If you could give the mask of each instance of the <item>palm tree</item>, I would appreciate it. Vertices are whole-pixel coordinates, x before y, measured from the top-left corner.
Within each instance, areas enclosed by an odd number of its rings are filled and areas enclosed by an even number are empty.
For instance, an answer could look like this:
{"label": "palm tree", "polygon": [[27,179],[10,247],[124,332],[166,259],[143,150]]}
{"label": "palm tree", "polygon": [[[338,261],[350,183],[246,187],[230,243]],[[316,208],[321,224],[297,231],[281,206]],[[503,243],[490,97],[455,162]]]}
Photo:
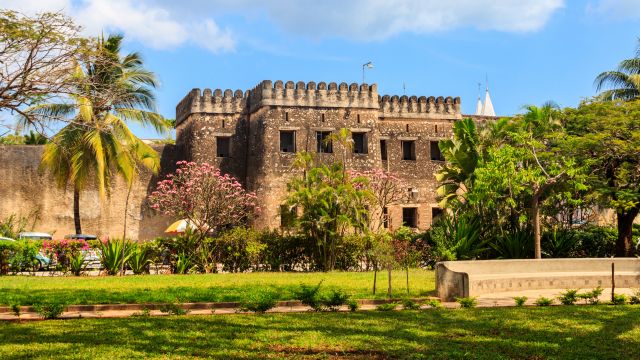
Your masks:
{"label": "palm tree", "polygon": [[640,97],[640,39],[636,50],[636,54],[634,58],[624,60],[620,62],[617,69],[612,71],[605,71],[597,76],[594,83],[598,92],[604,89],[608,89],[600,93],[599,97],[604,100],[610,101],[615,99],[624,100],[630,100]]}
{"label": "palm tree", "polygon": [[58,132],[46,146],[41,161],[41,167],[50,171],[58,185],[63,188],[72,183],[74,194],[74,221],[76,234],[82,232],[80,217],[80,192],[90,183],[95,185],[101,196],[109,193],[112,178],[116,175],[121,175],[130,187],[138,171],[138,163],[156,173],[159,168],[159,156],[153,149],[134,135],[126,124],[130,121],[152,126],[158,131],[164,131],[168,126],[163,117],[152,111],[155,107],[155,100],[152,90],[158,84],[154,75],[143,68],[143,61],[138,53],[131,53],[121,58],[120,53],[123,36],[112,35],[105,39],[97,39],[96,55],[84,64],[78,66],[74,77],[78,84],[75,94],[70,96],[71,102],[38,105],[28,110],[34,113],[51,118],[66,117],[70,122]]}

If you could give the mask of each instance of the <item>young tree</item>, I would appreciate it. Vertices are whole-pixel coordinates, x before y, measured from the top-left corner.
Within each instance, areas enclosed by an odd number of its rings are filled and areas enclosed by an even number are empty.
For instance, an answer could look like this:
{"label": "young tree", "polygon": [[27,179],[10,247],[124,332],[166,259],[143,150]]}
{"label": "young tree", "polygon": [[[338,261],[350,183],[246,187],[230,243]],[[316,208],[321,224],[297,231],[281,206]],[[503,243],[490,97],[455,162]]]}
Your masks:
{"label": "young tree", "polygon": [[616,246],[616,256],[633,256],[632,225],[640,210],[640,101],[591,102],[584,102],[576,109],[567,109],[565,118],[566,128],[569,135],[565,143],[565,149],[576,156],[580,162],[590,169],[589,184],[596,192],[602,205],[616,211],[618,234]]}
{"label": "young tree", "polygon": [[410,228],[402,226],[393,233],[393,239],[392,243],[394,251],[395,261],[400,267],[404,269],[406,273],[406,285],[407,295],[410,295],[409,282],[409,268],[416,266],[419,260],[420,255],[415,246],[412,242],[415,234]]}
{"label": "young tree", "polygon": [[180,219],[186,219],[195,227],[194,231],[198,234],[199,239],[204,239],[209,232],[216,232],[227,227],[232,227],[244,224],[254,216],[259,210],[255,193],[245,191],[240,183],[233,177],[228,174],[221,175],[220,171],[207,163],[199,164],[192,162],[181,161],[177,163],[178,168],[174,174],[167,175],[166,179],[158,182],[156,190],[149,196],[151,207],[165,214]]}

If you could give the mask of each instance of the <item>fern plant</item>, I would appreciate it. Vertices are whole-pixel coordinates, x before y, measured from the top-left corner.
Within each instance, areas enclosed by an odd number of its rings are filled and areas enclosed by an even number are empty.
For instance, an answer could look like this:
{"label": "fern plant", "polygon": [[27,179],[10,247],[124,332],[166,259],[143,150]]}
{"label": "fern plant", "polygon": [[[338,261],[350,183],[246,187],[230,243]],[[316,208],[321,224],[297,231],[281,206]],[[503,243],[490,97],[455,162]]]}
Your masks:
{"label": "fern plant", "polygon": [[106,271],[108,275],[116,275],[127,261],[131,254],[131,243],[125,239],[121,240],[117,239],[110,239],[104,242],[100,242],[101,258],[101,265]]}
{"label": "fern plant", "polygon": [[138,275],[149,272],[149,267],[153,262],[151,252],[146,246],[139,244],[134,244],[131,248],[130,255],[128,259],[127,264],[134,274]]}

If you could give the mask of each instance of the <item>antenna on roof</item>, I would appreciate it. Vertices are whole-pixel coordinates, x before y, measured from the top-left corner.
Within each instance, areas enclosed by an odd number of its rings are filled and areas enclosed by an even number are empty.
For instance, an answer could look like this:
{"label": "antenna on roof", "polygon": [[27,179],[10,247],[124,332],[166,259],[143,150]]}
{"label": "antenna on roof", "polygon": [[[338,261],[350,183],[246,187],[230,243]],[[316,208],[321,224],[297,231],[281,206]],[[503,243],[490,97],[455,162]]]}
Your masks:
{"label": "antenna on roof", "polygon": [[406,84],[403,80],[403,95],[406,95]]}

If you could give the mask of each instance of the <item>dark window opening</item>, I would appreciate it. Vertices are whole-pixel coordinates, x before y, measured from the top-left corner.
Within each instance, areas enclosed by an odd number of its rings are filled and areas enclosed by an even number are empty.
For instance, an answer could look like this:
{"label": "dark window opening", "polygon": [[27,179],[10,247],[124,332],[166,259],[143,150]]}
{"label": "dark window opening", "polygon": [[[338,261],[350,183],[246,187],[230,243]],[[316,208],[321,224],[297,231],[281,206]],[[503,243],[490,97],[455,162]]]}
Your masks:
{"label": "dark window opening", "polygon": [[435,125],[435,133],[438,133],[438,125]]}
{"label": "dark window opening", "polygon": [[357,114],[357,123],[359,124],[361,122],[360,119],[360,114]]}
{"label": "dark window opening", "polygon": [[430,152],[431,160],[438,161],[443,161],[445,160],[440,150],[439,145],[439,141],[430,141]]}
{"label": "dark window opening", "polygon": [[402,160],[416,160],[415,141],[402,141]]}
{"label": "dark window opening", "polygon": [[325,114],[323,114],[325,113],[321,114],[321,122],[325,122]]}
{"label": "dark window opening", "polygon": [[387,159],[387,141],[385,140],[380,140],[380,144],[381,160],[386,161]]}
{"label": "dark window opening", "polygon": [[406,132],[409,132],[409,124],[406,124]]}
{"label": "dark window opening", "polygon": [[230,137],[217,137],[216,140],[217,147],[216,152],[216,156],[219,157],[223,158],[230,157],[230,148],[231,142]]}
{"label": "dark window opening", "polygon": [[432,207],[431,212],[431,224],[433,224],[444,214],[443,209],[442,209],[438,207]]}
{"label": "dark window opening", "polygon": [[352,133],[352,138],[354,142],[353,152],[357,154],[366,154],[368,153],[368,149],[367,138],[366,133]]}
{"label": "dark window opening", "polygon": [[287,112],[285,112],[285,122],[288,122],[289,120],[289,113]]}
{"label": "dark window opening", "polygon": [[290,228],[294,226],[297,214],[296,208],[295,207],[291,208],[289,206],[285,205],[281,205],[280,208],[280,216],[281,228]]}
{"label": "dark window opening", "polygon": [[412,228],[417,228],[417,208],[413,207],[409,207],[407,208],[403,208],[403,226],[409,227]]}
{"label": "dark window opening", "polygon": [[382,216],[383,226],[385,229],[389,227],[389,219],[388,208],[386,207],[384,207]]}
{"label": "dark window opening", "polygon": [[331,132],[329,131],[318,131],[320,132],[316,132],[317,148],[317,152],[322,153],[331,153],[333,152],[332,143],[331,138],[330,140]]}
{"label": "dark window opening", "polygon": [[222,120],[222,124],[221,122],[222,128],[225,128],[225,120]]}
{"label": "dark window opening", "polygon": [[280,131],[280,151],[283,152],[288,153],[292,153],[296,152],[295,141],[295,131]]}

